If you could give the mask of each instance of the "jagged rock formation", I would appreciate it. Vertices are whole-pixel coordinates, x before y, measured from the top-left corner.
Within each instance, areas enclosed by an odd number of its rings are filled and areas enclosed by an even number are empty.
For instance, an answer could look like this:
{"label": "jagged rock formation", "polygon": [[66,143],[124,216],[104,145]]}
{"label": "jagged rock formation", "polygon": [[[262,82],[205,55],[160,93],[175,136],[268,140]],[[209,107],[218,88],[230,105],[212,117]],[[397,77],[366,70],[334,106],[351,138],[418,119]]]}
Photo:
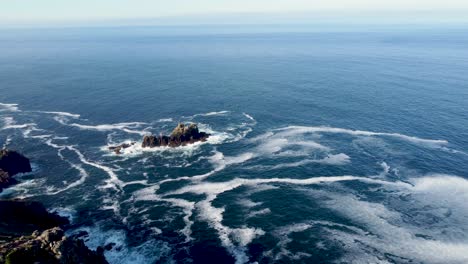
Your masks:
{"label": "jagged rock formation", "polygon": [[5,188],[17,182],[13,177],[15,175],[19,173],[31,172],[31,167],[29,159],[18,153],[17,152],[5,149],[1,149],[0,152],[0,193],[4,187]]}
{"label": "jagged rock formation", "polygon": [[182,146],[200,141],[205,141],[210,135],[204,132],[200,132],[197,125],[195,124],[186,125],[182,123],[179,123],[169,136],[160,135],[160,136],[149,135],[143,137],[142,147],[149,147],[149,148],[165,146],[174,147]]}
{"label": "jagged rock formation", "polygon": [[82,240],[72,237],[68,237],[64,236],[64,231],[59,227],[68,223],[68,220],[52,213],[47,212],[43,205],[37,202],[24,201],[20,200],[0,200],[0,263],[18,264],[39,263],[55,263],[59,264],[72,263],[80,263],[85,264],[90,263],[107,263],[103,255],[103,249],[99,248],[98,251],[92,251],[87,248]]}
{"label": "jagged rock formation", "polygon": [[107,263],[103,255],[103,249],[99,248],[96,252],[88,249],[82,240],[64,236],[64,232],[59,226],[42,232],[36,231],[29,236],[22,236],[7,243],[0,244],[0,263],[17,264],[40,263],[63,264],[73,263],[80,264],[94,264]]}

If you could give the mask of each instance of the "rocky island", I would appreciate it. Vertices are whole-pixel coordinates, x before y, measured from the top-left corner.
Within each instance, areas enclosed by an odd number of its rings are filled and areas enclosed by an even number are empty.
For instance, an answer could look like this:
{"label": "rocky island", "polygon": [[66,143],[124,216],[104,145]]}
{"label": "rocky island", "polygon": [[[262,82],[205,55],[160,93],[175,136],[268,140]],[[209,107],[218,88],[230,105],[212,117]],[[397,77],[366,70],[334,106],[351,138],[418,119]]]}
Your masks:
{"label": "rocky island", "polygon": [[166,146],[173,147],[177,147],[195,143],[195,142],[204,141],[210,136],[208,133],[202,132],[199,131],[197,124],[191,123],[193,124],[186,125],[182,123],[179,123],[169,136],[162,135],[158,136],[150,135],[143,137],[142,148],[149,147],[149,148],[158,147],[162,147]]}
{"label": "rocky island", "polygon": [[[160,134],[159,136],[152,135],[148,135],[144,136],[141,147],[145,148],[164,147],[176,147],[183,146],[194,143],[206,141],[210,134],[204,132],[200,132],[198,128],[197,124],[193,123],[189,124],[179,123],[174,129],[169,136],[164,135]],[[129,147],[135,144],[135,142],[130,143],[125,143],[118,146],[112,146],[108,149],[113,151],[117,154],[121,154],[121,150]]]}

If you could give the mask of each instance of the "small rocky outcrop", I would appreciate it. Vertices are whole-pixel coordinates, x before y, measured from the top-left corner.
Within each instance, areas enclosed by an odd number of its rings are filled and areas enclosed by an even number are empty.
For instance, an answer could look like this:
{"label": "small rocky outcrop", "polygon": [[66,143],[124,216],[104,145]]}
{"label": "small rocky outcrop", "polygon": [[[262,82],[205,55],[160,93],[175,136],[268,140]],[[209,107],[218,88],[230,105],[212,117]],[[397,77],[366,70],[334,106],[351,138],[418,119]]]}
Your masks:
{"label": "small rocky outcrop", "polygon": [[19,173],[22,173],[31,172],[31,166],[28,158],[27,158],[15,151],[7,150],[8,149],[3,149],[1,150],[0,151],[0,169],[7,173],[11,176],[13,176]]}
{"label": "small rocky outcrop", "polygon": [[148,147],[150,148],[167,146],[172,147],[177,147],[186,145],[201,141],[205,141],[210,135],[204,132],[200,132],[197,125],[192,123],[193,124],[186,125],[182,123],[179,123],[169,136],[162,135],[158,136],[150,135],[144,136],[142,144],[142,148]]}
{"label": "small rocky outcrop", "polygon": [[68,220],[53,213],[49,213],[41,203],[21,200],[0,200],[0,263],[18,264],[39,263],[67,264],[107,263],[103,255],[104,250],[100,248],[96,251],[89,250],[82,240],[75,237],[66,237],[61,226],[68,224]]}
{"label": "small rocky outcrop", "polygon": [[130,147],[134,145],[135,143],[136,142],[133,142],[129,143],[124,143],[120,145],[116,146],[110,146],[109,149],[110,150],[114,151],[116,154],[121,154],[121,152],[122,150]]}
{"label": "small rocky outcrop", "polygon": [[0,193],[4,187],[5,188],[18,182],[12,177],[19,173],[31,172],[31,166],[28,158],[25,157],[17,152],[5,149],[1,149],[0,152]]}
{"label": "small rocky outcrop", "polygon": [[82,240],[73,238],[65,237],[63,229],[56,227],[42,232],[36,231],[28,236],[22,236],[9,242],[0,244],[0,263],[17,264],[40,263],[63,264],[73,263],[74,264],[96,264],[107,263],[103,254],[102,247],[95,251],[88,249]]}

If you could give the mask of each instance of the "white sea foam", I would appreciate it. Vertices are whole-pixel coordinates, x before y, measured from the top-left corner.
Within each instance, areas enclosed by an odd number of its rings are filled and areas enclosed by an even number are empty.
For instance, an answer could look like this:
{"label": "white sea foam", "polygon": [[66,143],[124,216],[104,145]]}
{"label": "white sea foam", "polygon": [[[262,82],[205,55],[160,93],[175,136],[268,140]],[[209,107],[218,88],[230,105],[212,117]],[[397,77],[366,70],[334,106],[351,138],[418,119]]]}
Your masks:
{"label": "white sea foam", "polygon": [[245,207],[250,208],[258,206],[263,204],[263,202],[253,202],[252,200],[245,198],[238,200],[238,202],[239,204]]}
{"label": "white sea foam", "polygon": [[75,210],[71,208],[61,207],[56,207],[58,208],[54,208],[50,211],[53,213],[57,213],[59,216],[67,218],[70,222],[71,223],[73,223],[76,213],[76,210]]}
{"label": "white sea foam", "polygon": [[140,126],[145,124],[147,123],[137,122],[128,122],[126,123],[107,124],[95,125],[86,125],[74,123],[68,124],[70,126],[76,127],[83,130],[107,131],[119,130],[132,134],[137,134],[143,136],[148,134],[148,132],[147,131],[139,130],[135,130],[135,128],[142,127]]}
{"label": "white sea foam", "polygon": [[388,175],[391,169],[391,167],[385,162],[383,162],[379,165],[381,166],[383,170],[381,174],[380,175],[380,176],[384,176]]}
{"label": "white sea foam", "polygon": [[341,232],[337,230],[329,230],[332,233],[349,247],[355,256],[346,259],[353,263],[360,263],[366,259],[374,259],[375,255],[368,255],[367,250],[360,247],[363,244],[376,249],[380,252],[415,260],[425,263],[467,263],[468,259],[468,243],[455,243],[447,241],[431,240],[416,236],[411,227],[402,227],[399,219],[400,215],[379,204],[362,201],[350,196],[335,199],[335,205],[330,206],[352,219],[362,224],[370,232],[376,234],[376,236],[364,236]]}
{"label": "white sea foam", "polygon": [[103,247],[106,245],[113,243],[115,244],[110,251],[105,251],[104,254],[108,262],[114,264],[123,264],[132,263],[137,264],[156,263],[160,258],[169,254],[170,252],[170,248],[167,243],[150,238],[145,242],[137,246],[129,247],[127,241],[127,237],[124,231],[118,230],[109,230],[105,231],[98,227],[83,227],[73,231],[73,233],[78,233],[83,230],[89,234],[84,239],[86,245],[90,248],[95,250],[99,246]]}
{"label": "white sea foam", "polygon": [[273,234],[275,236],[280,240],[276,246],[278,250],[274,254],[273,249],[267,250],[269,251],[264,252],[264,256],[266,256],[272,259],[276,262],[284,258],[292,260],[299,260],[304,254],[300,252],[295,252],[293,253],[286,248],[288,244],[293,241],[290,237],[291,233],[303,232],[306,230],[310,229],[313,225],[309,223],[298,223],[290,225],[284,226],[275,231]]}
{"label": "white sea foam", "polygon": [[205,116],[205,117],[208,116],[217,116],[224,115],[230,112],[231,111],[227,111],[223,110],[225,111],[210,112],[198,114],[193,115],[192,117]]}
{"label": "white sea foam", "polygon": [[332,150],[330,148],[312,140],[306,140],[302,137],[293,136],[283,133],[278,133],[268,132],[261,135],[251,139],[249,141],[257,144],[255,151],[259,156],[307,156],[318,151],[319,152],[328,152]]}
{"label": "white sea foam", "polygon": [[66,191],[72,188],[74,188],[84,183],[89,176],[89,175],[86,171],[81,165],[72,163],[68,161],[67,161],[70,165],[73,168],[79,172],[80,178],[77,180],[69,184],[65,187],[58,190],[48,191],[47,194],[51,195],[55,195],[62,192]]}
{"label": "white sea foam", "polygon": [[275,131],[280,131],[283,135],[292,136],[300,134],[311,133],[330,133],[347,134],[357,136],[384,136],[398,138],[413,143],[426,145],[433,146],[439,146],[444,145],[449,143],[445,140],[439,140],[425,139],[417,137],[404,135],[399,133],[392,133],[376,132],[359,130],[355,130],[339,128],[320,126],[316,127],[312,126],[311,127],[299,126],[290,126],[283,128],[278,129]]}
{"label": "white sea foam", "polygon": [[215,229],[222,244],[235,258],[237,264],[248,262],[249,259],[245,252],[245,246],[249,244],[254,239],[265,234],[263,230],[256,228],[242,227],[244,228],[230,228],[222,224],[224,208],[215,208],[211,203],[216,198],[216,194],[209,194],[207,199],[196,203],[196,207],[199,212],[199,218],[207,222],[211,227]]}
{"label": "white sea foam", "polygon": [[251,218],[263,215],[270,214],[271,212],[272,211],[268,208],[266,208],[256,211],[252,211],[247,214],[247,218]]}
{"label": "white sea foam", "polygon": [[[5,189],[0,193],[0,197],[8,196],[14,194],[14,197],[18,199],[24,199],[38,195],[33,191],[38,189],[39,187],[44,185],[45,179],[31,179],[27,180],[21,180],[19,183],[9,187]],[[17,178],[20,175],[16,175]]]}
{"label": "white sea foam", "polygon": [[92,162],[88,161],[80,151],[75,148],[71,146],[67,146],[67,149],[74,151],[78,156],[81,162],[88,165],[95,167],[102,170],[108,174],[110,178],[110,179],[106,180],[107,185],[104,186],[104,188],[113,188],[117,190],[119,190],[124,184],[118,177],[117,175],[112,168],[103,165],[96,162]]}
{"label": "white sea foam", "polygon": [[158,122],[173,122],[173,118],[162,118],[164,119],[159,119]]}
{"label": "white sea foam", "polygon": [[2,129],[22,129],[34,127],[38,124],[33,123],[19,124],[15,123],[17,122],[12,118],[14,117],[3,117],[4,127],[3,125]]}
{"label": "white sea foam", "polygon": [[75,119],[80,117],[79,115],[63,112],[46,112],[51,113],[57,115],[53,118],[62,125],[76,127],[82,130],[88,130],[104,132],[117,130],[125,132],[131,134],[137,134],[142,136],[148,134],[148,132],[144,130],[135,130],[145,125],[148,125],[148,123],[142,122],[125,122],[113,124],[109,124],[89,125],[74,123],[69,123],[69,116]]}
{"label": "white sea foam", "polygon": [[[355,227],[349,232],[343,229],[329,228],[324,227],[329,234],[331,240],[340,241],[338,245],[344,245],[347,253],[341,261],[349,263],[375,262],[406,259],[416,262],[431,263],[468,263],[468,240],[467,231],[468,207],[466,203],[468,196],[468,180],[450,175],[435,174],[411,179],[412,184],[386,185],[391,188],[396,195],[405,194],[409,201],[403,200],[392,210],[382,203],[371,202],[356,195],[312,190],[313,199],[320,199],[322,205],[337,212],[354,223]],[[408,214],[417,214],[409,220],[403,219]],[[419,213],[422,218],[416,217]]]}
{"label": "white sea foam", "polygon": [[[264,169],[272,169],[270,170],[288,168],[302,166],[310,164],[317,164],[338,165],[344,165],[350,163],[350,157],[343,153],[339,153],[341,154],[330,154],[325,157],[326,158],[320,159],[307,159],[295,162],[288,163],[284,163],[268,167],[269,166],[265,166],[259,165]],[[253,168],[258,168],[258,166],[254,167],[250,167]]]}
{"label": "white sea foam", "polygon": [[75,114],[67,112],[51,111],[36,111],[34,112],[40,113],[56,115],[61,116],[69,117],[77,119],[81,117],[80,116],[79,114]]}
{"label": "white sea foam", "polygon": [[253,122],[256,123],[256,120],[250,115],[246,113],[244,113],[242,114]]}
{"label": "white sea foam", "polygon": [[166,198],[164,199],[160,199],[163,201],[170,202],[172,205],[183,208],[184,215],[183,219],[185,224],[185,226],[180,232],[185,236],[186,240],[185,242],[188,242],[193,239],[191,236],[192,231],[191,230],[192,224],[193,226],[193,221],[190,220],[190,217],[192,217],[193,212],[195,208],[195,203],[181,199],[171,198]]}
{"label": "white sea foam", "polygon": [[7,136],[5,141],[3,145],[3,147],[4,149],[8,147],[8,146],[11,142],[11,140],[12,140],[10,136]]}
{"label": "white sea foam", "polygon": [[209,223],[211,227],[217,230],[219,238],[224,246],[236,259],[236,263],[244,263],[249,260],[245,252],[245,246],[255,238],[264,234],[263,230],[251,227],[235,228],[226,227],[222,224],[224,208],[215,208],[212,204],[219,194],[233,190],[243,185],[254,186],[259,184],[280,183],[302,185],[306,185],[337,182],[344,181],[352,181],[356,180],[382,184],[399,185],[405,183],[395,183],[354,176],[336,176],[334,177],[317,177],[305,179],[276,178],[256,179],[246,179],[238,178],[224,182],[201,182],[185,186],[177,190],[169,192],[160,196],[175,195],[189,193],[202,194],[206,195],[206,199],[196,203],[195,206],[198,210],[200,219]]}
{"label": "white sea foam", "polygon": [[430,234],[436,236],[448,236],[452,239],[461,240],[468,244],[468,195],[468,180],[454,175],[434,174],[424,176],[412,179],[414,187],[410,188],[412,200],[414,199],[430,205],[427,211],[436,218],[445,219],[441,223],[433,226],[432,230],[437,230],[437,234]]}
{"label": "white sea foam", "polygon": [[15,112],[19,111],[18,104],[10,104],[0,103],[0,112],[4,112],[2,111],[9,112]]}

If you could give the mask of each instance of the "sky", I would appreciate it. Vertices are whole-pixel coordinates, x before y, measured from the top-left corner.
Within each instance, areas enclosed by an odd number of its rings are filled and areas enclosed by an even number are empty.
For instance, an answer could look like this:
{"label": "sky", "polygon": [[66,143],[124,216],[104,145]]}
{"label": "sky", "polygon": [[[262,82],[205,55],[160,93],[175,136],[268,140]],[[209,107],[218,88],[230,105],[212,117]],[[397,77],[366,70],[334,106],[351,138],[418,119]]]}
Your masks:
{"label": "sky", "polygon": [[122,20],[130,20],[155,19],[161,22],[165,20],[176,24],[184,21],[191,23],[187,18],[197,18],[206,23],[235,23],[242,20],[232,14],[252,15],[249,17],[271,17],[271,22],[280,14],[286,21],[288,16],[293,19],[298,17],[294,14],[309,14],[308,16],[312,21],[313,15],[320,16],[326,15],[339,17],[345,14],[351,14],[356,17],[363,16],[399,15],[409,17],[422,16],[428,19],[432,17],[448,18],[468,16],[468,0],[163,0],[27,0],[0,0],[0,24],[43,23],[51,23]]}

